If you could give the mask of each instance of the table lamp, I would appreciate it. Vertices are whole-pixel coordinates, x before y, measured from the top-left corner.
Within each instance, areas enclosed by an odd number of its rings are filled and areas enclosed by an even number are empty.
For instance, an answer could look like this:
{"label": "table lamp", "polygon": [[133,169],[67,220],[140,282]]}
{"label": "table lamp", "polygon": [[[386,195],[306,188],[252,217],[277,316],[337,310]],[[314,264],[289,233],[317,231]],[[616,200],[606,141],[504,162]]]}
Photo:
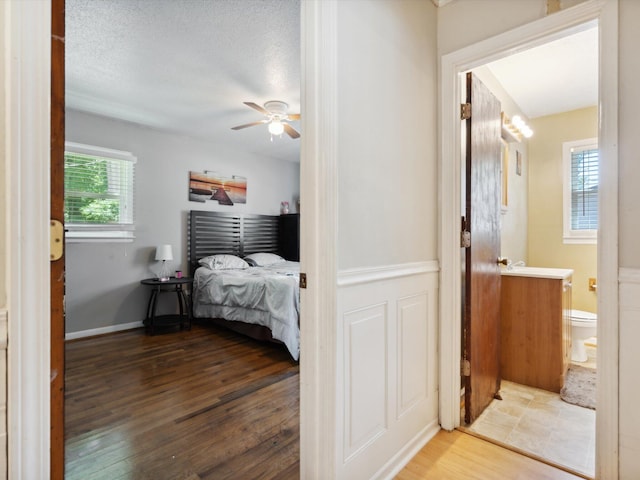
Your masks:
{"label": "table lamp", "polygon": [[161,281],[168,281],[170,277],[170,272],[168,266],[166,262],[173,260],[172,249],[171,245],[159,245],[156,249],[155,261],[162,260],[162,265],[157,278]]}

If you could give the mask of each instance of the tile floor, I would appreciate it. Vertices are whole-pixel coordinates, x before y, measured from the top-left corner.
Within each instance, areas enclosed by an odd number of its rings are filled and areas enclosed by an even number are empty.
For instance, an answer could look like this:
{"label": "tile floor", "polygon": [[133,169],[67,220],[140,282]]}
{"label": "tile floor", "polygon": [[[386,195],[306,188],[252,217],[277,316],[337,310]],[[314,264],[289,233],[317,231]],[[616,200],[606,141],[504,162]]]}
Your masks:
{"label": "tile floor", "polygon": [[555,393],[502,380],[501,396],[503,400],[493,400],[491,404],[468,429],[472,431],[500,442],[517,448],[592,477],[595,471],[595,411],[566,403]]}

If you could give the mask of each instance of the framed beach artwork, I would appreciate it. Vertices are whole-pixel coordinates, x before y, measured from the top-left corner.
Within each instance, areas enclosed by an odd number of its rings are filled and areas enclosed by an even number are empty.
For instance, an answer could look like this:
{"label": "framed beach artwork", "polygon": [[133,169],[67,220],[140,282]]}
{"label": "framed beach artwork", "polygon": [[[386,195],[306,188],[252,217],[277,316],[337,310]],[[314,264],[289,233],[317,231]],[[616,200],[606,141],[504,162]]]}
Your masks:
{"label": "framed beach artwork", "polygon": [[247,178],[236,175],[223,175],[211,171],[197,172],[189,171],[189,200],[202,203],[210,201],[223,205],[231,206],[235,204],[246,204]]}

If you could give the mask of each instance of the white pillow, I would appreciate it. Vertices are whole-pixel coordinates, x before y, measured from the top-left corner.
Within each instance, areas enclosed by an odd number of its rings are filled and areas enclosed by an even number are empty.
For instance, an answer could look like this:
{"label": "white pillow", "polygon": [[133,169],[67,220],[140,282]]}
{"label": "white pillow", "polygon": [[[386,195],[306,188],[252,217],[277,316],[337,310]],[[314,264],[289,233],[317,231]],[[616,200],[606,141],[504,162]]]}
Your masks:
{"label": "white pillow", "polygon": [[252,266],[266,266],[286,261],[281,256],[271,253],[261,252],[259,253],[255,253],[245,256],[244,259]]}
{"label": "white pillow", "polygon": [[219,254],[205,257],[199,260],[199,264],[215,270],[232,269],[244,269],[249,267],[249,264],[244,260],[238,256],[226,254]]}

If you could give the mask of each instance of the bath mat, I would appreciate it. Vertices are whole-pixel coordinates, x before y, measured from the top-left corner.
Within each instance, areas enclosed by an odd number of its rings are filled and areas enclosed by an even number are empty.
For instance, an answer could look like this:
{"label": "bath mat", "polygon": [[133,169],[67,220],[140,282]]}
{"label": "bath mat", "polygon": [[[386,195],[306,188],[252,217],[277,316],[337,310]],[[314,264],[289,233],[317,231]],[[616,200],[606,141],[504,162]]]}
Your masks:
{"label": "bath mat", "polygon": [[596,369],[584,367],[571,364],[566,375],[564,385],[560,392],[560,396],[565,402],[592,409],[596,409]]}

